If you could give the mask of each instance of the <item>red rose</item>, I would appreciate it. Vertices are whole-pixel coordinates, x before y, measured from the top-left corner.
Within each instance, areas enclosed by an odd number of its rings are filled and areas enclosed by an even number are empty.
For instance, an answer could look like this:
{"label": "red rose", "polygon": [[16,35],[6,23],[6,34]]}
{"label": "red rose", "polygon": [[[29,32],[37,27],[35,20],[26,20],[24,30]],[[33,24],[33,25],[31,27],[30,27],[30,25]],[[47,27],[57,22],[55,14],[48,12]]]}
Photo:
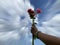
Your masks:
{"label": "red rose", "polygon": [[28,9],[28,12],[31,19],[33,19],[35,15],[35,14],[34,10],[30,9]]}
{"label": "red rose", "polygon": [[28,9],[28,11],[29,15],[34,16],[35,16],[35,14],[34,10],[30,9]]}
{"label": "red rose", "polygon": [[34,10],[30,9],[28,9],[28,13],[34,13]]}
{"label": "red rose", "polygon": [[31,12],[32,9],[28,9],[28,12]]}
{"label": "red rose", "polygon": [[36,9],[37,13],[41,13],[41,9],[38,8]]}

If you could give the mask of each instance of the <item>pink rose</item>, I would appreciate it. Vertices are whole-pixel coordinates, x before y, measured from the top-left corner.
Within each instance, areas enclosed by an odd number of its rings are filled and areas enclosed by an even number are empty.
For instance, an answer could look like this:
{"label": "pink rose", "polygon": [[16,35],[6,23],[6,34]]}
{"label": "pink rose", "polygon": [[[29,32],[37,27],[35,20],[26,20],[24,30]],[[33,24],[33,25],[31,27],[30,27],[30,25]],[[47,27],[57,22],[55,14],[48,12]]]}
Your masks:
{"label": "pink rose", "polygon": [[37,13],[41,13],[41,9],[37,8],[36,11]]}

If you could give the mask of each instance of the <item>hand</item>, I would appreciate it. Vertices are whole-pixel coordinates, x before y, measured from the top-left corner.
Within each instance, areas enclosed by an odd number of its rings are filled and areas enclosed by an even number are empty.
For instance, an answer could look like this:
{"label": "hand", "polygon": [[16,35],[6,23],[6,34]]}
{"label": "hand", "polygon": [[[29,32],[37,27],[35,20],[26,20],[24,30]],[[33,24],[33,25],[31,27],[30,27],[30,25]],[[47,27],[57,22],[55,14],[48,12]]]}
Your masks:
{"label": "hand", "polygon": [[32,24],[31,31],[31,32],[34,36],[38,30],[35,25],[36,24]]}

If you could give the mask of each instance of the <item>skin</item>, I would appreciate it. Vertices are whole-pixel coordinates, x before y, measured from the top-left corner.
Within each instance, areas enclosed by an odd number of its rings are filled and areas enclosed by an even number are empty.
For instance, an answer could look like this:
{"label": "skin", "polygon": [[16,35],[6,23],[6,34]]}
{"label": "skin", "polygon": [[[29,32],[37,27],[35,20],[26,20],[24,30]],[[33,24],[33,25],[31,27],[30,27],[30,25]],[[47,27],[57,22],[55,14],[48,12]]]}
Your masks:
{"label": "skin", "polygon": [[[41,32],[39,32],[37,36],[38,36],[38,40],[39,39],[47,45],[60,45],[60,38],[53,36],[45,34]],[[31,28],[31,33],[34,35],[36,35],[36,33],[38,30],[34,24],[33,24]]]}

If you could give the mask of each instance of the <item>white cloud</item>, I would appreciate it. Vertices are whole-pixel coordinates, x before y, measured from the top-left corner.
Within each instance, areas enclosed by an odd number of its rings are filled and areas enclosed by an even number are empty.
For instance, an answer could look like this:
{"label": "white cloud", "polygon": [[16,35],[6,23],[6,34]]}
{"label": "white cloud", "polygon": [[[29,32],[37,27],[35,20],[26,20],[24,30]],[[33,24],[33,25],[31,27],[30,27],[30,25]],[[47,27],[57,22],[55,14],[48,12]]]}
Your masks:
{"label": "white cloud", "polygon": [[[45,5],[46,9],[46,13],[44,17],[43,16],[44,19],[42,20],[48,20],[52,18],[54,17],[52,16],[55,16],[59,11],[60,13],[60,8],[59,3],[60,5],[60,0],[56,0],[56,1],[52,3],[52,0],[49,0],[47,4]],[[49,8],[48,9],[48,7],[49,7]]]}
{"label": "white cloud", "polygon": [[[48,34],[53,35],[59,37],[60,37],[60,13],[59,14],[56,12],[60,12],[60,5],[59,7],[60,1],[60,0],[56,0],[56,3],[55,1],[47,11],[47,14],[45,16],[46,22],[42,22],[43,26],[41,27],[40,27],[42,32]],[[47,8],[49,6],[48,4]]]}
{"label": "white cloud", "polygon": [[1,32],[0,35],[0,40],[5,41],[11,39],[18,39],[19,38],[19,34],[14,31],[10,31],[12,32]]}
{"label": "white cloud", "polygon": [[[30,38],[28,38],[29,36],[28,35],[31,35],[29,34],[29,30],[27,26],[29,23],[31,21],[28,15],[27,10],[28,8],[31,8],[34,9],[34,7],[31,5],[29,0],[0,0],[0,41],[1,42],[0,45],[25,45],[25,44],[28,45],[28,42],[29,42],[29,44],[31,44],[31,42],[30,41],[28,41]],[[22,17],[24,17],[24,19],[21,19]],[[21,44],[20,42],[22,42]],[[5,43],[3,44],[3,43]],[[27,28],[26,27],[27,27]],[[22,39],[22,40],[21,40]],[[24,40],[25,40],[25,41]],[[12,42],[12,43],[11,43]],[[25,43],[24,43],[25,42]],[[27,43],[27,44],[26,44]]]}
{"label": "white cloud", "polygon": [[[28,24],[29,24],[29,22],[31,22],[31,20],[29,18],[27,11],[28,8],[31,8],[34,9],[34,7],[31,5],[29,0],[0,0],[0,45],[29,45],[30,44],[31,45],[31,38],[29,38],[31,36],[31,34],[30,35],[29,28],[28,28],[29,27]],[[41,29],[42,32],[47,33],[52,35],[54,35],[59,37],[60,33],[59,32],[60,27],[58,27],[59,26],[59,20],[60,20],[60,18],[59,19],[56,18],[60,17],[60,16],[56,16],[56,17],[54,17],[54,18],[46,22],[43,22],[43,26],[42,27],[38,27],[39,29]],[[49,13],[47,15],[49,14],[50,15],[52,16],[56,11],[55,9],[59,9],[59,7],[58,7],[59,5],[58,4],[60,4],[60,3],[57,3],[53,5],[52,8],[50,10],[48,10]],[[38,23],[38,19],[36,19],[36,22]],[[48,19],[50,16],[46,16]],[[58,5],[58,6],[55,7],[55,5]],[[25,17],[22,19],[22,17]],[[53,23],[53,25],[51,23]],[[52,26],[54,27],[52,28]],[[59,1],[56,1],[59,2]],[[55,10],[55,12],[54,11]],[[57,11],[59,11],[57,10]],[[50,13],[50,12],[52,12]],[[54,21],[56,21],[54,22]],[[50,22],[52,22],[50,23]],[[56,24],[58,24],[56,25]],[[54,7],[55,7],[55,8]],[[53,10],[53,11],[52,10]]]}
{"label": "white cloud", "polygon": [[51,19],[45,22],[44,21],[42,27],[39,27],[40,31],[42,31],[44,33],[58,37],[60,37],[60,14],[56,14],[56,16],[55,16]]}
{"label": "white cloud", "polygon": [[60,11],[60,5],[59,7],[60,1],[60,0],[55,0],[57,1],[53,4],[49,10],[50,12],[53,11],[51,12],[55,11],[54,12]]}

